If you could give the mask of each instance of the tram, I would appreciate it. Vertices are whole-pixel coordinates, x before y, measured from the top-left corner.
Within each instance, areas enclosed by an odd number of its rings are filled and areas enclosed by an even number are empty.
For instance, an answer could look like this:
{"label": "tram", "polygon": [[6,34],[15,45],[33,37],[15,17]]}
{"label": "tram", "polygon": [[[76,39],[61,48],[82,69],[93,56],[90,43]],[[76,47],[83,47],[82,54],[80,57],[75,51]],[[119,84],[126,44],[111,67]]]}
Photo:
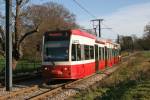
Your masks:
{"label": "tram", "polygon": [[98,38],[96,36],[89,33],[85,31],[78,29],[71,29],[73,30],[49,31],[45,32],[44,36],[43,37],[42,58],[42,74],[44,78],[48,80],[53,79],[79,79],[90,75],[99,71],[103,70],[107,67],[111,67],[115,64],[119,62],[119,57],[120,45],[116,43],[114,43],[110,40]]}

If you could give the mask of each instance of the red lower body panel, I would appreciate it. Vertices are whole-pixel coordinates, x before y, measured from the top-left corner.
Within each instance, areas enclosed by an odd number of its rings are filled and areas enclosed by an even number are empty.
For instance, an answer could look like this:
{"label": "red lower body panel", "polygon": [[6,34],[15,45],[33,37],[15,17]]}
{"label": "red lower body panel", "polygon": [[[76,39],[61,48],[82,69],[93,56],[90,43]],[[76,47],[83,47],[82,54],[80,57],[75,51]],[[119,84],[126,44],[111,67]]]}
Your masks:
{"label": "red lower body panel", "polygon": [[117,64],[119,61],[118,57],[115,57],[115,63]]}
{"label": "red lower body panel", "polygon": [[95,73],[95,62],[91,63],[90,63],[78,65],[72,65],[71,68],[71,76],[73,79],[77,79],[82,78],[86,76],[88,76],[94,73]]}
{"label": "red lower body panel", "polygon": [[86,76],[88,76],[94,73],[95,73],[95,62],[91,62],[93,63],[82,64],[76,65],[71,65],[65,66],[61,65],[57,66],[57,64],[55,67],[49,66],[43,66],[42,74],[44,78],[49,79],[78,79],[82,78]]}
{"label": "red lower body panel", "polygon": [[101,70],[105,69],[105,60],[100,60],[99,63],[99,70]]}
{"label": "red lower body panel", "polygon": [[113,59],[112,58],[107,60],[107,65],[110,67],[114,66],[113,65]]}

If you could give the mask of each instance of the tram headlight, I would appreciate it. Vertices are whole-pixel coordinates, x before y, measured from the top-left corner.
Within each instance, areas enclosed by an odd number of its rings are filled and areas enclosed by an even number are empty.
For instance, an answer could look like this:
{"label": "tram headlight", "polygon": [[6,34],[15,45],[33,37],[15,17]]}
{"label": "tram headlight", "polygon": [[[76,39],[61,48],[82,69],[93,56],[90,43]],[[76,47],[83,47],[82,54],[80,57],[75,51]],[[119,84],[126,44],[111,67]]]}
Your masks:
{"label": "tram headlight", "polygon": [[47,66],[46,68],[45,66],[44,70],[48,70]]}
{"label": "tram headlight", "polygon": [[69,68],[65,67],[64,70],[65,71],[69,70]]}

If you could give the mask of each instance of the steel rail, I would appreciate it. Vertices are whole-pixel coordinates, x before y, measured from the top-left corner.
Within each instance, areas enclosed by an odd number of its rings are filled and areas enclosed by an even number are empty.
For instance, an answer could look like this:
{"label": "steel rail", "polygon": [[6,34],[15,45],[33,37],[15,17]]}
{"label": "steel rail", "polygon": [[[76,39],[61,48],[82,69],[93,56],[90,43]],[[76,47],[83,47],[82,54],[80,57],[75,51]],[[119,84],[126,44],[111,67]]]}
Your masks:
{"label": "steel rail", "polygon": [[82,81],[89,78],[93,77],[93,76],[97,74],[95,73],[82,79],[77,80],[72,82],[69,82],[58,87],[54,88],[50,90],[48,90],[42,93],[29,98],[27,99],[34,100],[42,100],[42,98],[47,97],[55,93],[57,93],[57,92],[62,90],[72,85]]}
{"label": "steel rail", "polygon": [[36,85],[26,88],[16,91],[13,91],[9,93],[9,94],[4,96],[0,96],[0,100],[6,100],[12,98],[10,97],[14,97],[21,94],[29,92],[34,91],[38,89],[38,87],[39,86]]}

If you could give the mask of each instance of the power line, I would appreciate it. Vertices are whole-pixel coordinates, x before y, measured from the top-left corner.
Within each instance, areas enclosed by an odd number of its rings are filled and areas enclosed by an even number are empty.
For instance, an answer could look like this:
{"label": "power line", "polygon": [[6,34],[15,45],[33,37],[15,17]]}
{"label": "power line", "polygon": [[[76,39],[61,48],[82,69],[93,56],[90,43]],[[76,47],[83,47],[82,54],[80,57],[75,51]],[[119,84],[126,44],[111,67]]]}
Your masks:
{"label": "power line", "polygon": [[[107,28],[109,31],[114,33],[118,35],[116,31],[115,31],[111,28]],[[109,26],[103,23],[102,24],[103,26],[108,27],[109,27]]]}
{"label": "power line", "polygon": [[77,5],[89,15],[94,18],[96,18],[96,16],[89,11],[78,2],[75,0],[73,0]]}
{"label": "power line", "polygon": [[[97,17],[89,11],[76,0],[73,0],[77,5],[89,15],[94,18],[97,19]],[[117,34],[118,36],[117,31],[116,33],[113,29],[112,31],[112,28],[110,28],[106,25],[102,23],[102,26],[103,24],[106,28],[103,29],[107,29],[112,32]],[[100,27],[101,29],[100,22],[102,21],[99,21],[99,36],[101,36],[101,30]],[[96,33],[96,28],[94,28],[94,29]]]}

